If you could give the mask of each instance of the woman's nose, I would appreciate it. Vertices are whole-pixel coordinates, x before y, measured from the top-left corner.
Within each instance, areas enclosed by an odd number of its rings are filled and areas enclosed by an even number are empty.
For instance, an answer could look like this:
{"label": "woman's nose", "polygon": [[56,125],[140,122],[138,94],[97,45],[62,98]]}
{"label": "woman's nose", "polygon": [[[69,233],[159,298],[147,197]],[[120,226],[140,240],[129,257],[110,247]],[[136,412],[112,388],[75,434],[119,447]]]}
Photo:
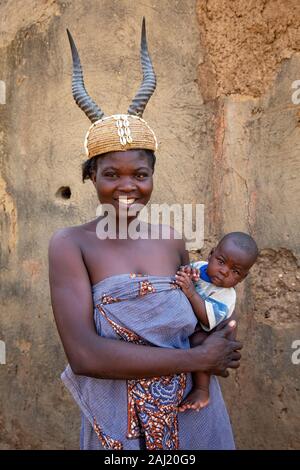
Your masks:
{"label": "woman's nose", "polygon": [[118,190],[120,191],[129,192],[136,188],[136,185],[132,178],[128,177],[124,178],[120,178],[118,186]]}

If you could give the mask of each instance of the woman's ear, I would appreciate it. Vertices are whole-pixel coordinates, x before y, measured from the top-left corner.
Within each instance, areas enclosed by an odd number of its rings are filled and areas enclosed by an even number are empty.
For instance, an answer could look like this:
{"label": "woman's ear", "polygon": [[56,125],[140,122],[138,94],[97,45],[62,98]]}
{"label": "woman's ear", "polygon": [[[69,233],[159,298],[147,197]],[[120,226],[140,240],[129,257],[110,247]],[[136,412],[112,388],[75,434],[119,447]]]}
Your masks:
{"label": "woman's ear", "polygon": [[91,167],[90,174],[90,178],[94,186],[96,187],[96,183],[98,167],[98,162],[99,156],[95,156],[97,157],[93,157],[92,165]]}
{"label": "woman's ear", "polygon": [[96,162],[98,161],[94,162],[91,172],[91,174],[90,178],[94,186],[96,187],[97,174],[98,166],[98,162]]}
{"label": "woman's ear", "polygon": [[92,171],[90,178],[92,182],[94,185],[95,187],[96,185],[96,171]]}

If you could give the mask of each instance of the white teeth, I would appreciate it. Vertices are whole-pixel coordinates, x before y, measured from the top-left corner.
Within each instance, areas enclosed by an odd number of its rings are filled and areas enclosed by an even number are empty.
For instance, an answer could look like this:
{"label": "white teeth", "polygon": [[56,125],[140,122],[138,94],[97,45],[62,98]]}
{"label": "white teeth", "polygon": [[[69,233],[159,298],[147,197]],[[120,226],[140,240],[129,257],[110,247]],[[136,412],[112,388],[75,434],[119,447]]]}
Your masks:
{"label": "white teeth", "polygon": [[119,197],[119,202],[121,202],[123,204],[129,205],[134,203],[135,201],[135,199],[128,199],[125,197]]}

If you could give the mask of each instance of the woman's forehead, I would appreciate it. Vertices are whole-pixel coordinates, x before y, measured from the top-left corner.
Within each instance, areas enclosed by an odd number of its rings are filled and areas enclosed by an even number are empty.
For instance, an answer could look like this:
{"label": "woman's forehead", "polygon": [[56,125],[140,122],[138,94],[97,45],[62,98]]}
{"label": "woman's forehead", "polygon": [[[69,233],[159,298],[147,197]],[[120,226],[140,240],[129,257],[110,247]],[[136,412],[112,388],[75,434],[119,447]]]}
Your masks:
{"label": "woman's forehead", "polygon": [[103,156],[98,158],[98,164],[103,168],[111,167],[123,169],[121,168],[135,168],[143,166],[150,167],[148,155],[142,150],[130,150],[132,151],[118,152],[112,152]]}

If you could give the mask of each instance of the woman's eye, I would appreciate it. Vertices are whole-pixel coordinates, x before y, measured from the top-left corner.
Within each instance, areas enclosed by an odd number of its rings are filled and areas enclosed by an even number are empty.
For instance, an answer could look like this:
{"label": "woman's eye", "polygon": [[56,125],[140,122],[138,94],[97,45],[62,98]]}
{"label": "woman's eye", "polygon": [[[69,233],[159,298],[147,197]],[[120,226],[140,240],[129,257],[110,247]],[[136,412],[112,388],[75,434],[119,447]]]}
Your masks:
{"label": "woman's eye", "polygon": [[138,174],[136,175],[137,179],[139,179],[141,180],[147,177],[149,175],[145,174]]}
{"label": "woman's eye", "polygon": [[103,175],[106,177],[111,178],[117,177],[118,176],[114,173],[107,173]]}

